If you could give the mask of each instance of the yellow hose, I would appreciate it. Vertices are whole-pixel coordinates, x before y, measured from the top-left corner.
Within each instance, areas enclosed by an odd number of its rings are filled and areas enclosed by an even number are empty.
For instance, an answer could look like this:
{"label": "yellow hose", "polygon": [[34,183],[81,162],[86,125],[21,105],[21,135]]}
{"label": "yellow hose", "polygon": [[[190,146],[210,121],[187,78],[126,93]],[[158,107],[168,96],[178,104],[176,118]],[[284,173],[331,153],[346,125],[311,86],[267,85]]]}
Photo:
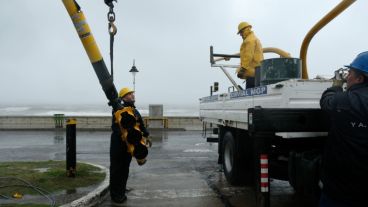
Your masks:
{"label": "yellow hose", "polygon": [[291,56],[289,55],[291,54],[278,48],[270,47],[266,47],[268,48],[263,48],[263,53],[275,53],[279,55],[280,55],[280,57],[286,58],[290,58]]}
{"label": "yellow hose", "polygon": [[326,25],[333,19],[337,16],[347,8],[353,3],[357,0],[342,0],[337,6],[326,15],[315,25],[310,30],[305,37],[302,44],[300,51],[300,58],[302,61],[302,79],[308,79],[307,60],[307,52],[309,44],[311,40],[318,31]]}

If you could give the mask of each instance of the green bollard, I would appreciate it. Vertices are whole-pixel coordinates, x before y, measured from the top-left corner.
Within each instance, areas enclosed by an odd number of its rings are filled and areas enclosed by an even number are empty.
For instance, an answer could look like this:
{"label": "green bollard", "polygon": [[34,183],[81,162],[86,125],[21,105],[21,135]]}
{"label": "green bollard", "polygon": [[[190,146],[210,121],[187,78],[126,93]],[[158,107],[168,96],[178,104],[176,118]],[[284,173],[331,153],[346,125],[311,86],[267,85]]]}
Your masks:
{"label": "green bollard", "polygon": [[63,128],[64,118],[64,114],[54,114],[55,129],[56,128]]}
{"label": "green bollard", "polygon": [[58,121],[56,120],[58,120],[57,116],[58,118],[58,114],[54,114],[54,118],[55,128],[58,128]]}
{"label": "green bollard", "polygon": [[56,128],[63,128],[64,126],[63,127],[64,123],[64,114],[54,114],[55,129]]}

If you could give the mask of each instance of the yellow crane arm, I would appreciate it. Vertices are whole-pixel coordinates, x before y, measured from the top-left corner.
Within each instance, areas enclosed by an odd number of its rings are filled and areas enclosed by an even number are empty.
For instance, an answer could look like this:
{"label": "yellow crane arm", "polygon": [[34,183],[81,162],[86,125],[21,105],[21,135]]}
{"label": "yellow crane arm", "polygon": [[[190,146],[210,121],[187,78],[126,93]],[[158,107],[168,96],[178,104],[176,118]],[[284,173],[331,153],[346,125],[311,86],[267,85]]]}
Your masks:
{"label": "yellow crane arm", "polygon": [[109,105],[111,105],[115,111],[121,107],[120,102],[118,98],[118,94],[110,74],[103,59],[96,42],[93,36],[90,28],[83,13],[80,8],[80,7],[75,0],[62,0],[63,3],[72,21],[80,39],[89,58],[92,65],[101,85],[104,92],[109,101]]}

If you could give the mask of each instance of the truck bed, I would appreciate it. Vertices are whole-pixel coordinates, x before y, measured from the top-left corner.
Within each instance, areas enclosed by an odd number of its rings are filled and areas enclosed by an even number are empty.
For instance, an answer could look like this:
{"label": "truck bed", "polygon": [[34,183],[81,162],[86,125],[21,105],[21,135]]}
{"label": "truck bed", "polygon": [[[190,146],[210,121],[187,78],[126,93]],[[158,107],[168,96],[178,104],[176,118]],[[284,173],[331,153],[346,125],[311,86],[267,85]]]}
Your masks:
{"label": "truck bed", "polygon": [[[259,107],[265,108],[300,109],[320,109],[319,102],[322,92],[332,85],[332,80],[308,80],[292,79],[274,84],[252,88],[241,91],[237,91],[200,98],[200,119],[204,122],[226,126],[248,130],[248,109]],[[281,136],[288,137],[301,136],[301,133],[280,133]],[[314,133],[314,136],[320,136],[326,133]]]}

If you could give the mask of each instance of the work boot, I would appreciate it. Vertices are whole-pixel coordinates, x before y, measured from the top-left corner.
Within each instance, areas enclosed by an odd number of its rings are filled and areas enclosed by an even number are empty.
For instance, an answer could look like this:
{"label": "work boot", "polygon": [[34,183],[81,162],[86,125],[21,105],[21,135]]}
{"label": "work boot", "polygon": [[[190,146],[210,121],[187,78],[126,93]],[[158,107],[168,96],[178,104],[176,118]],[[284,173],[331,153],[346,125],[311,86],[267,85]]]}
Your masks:
{"label": "work boot", "polygon": [[127,198],[125,195],[120,198],[111,198],[111,204],[114,206],[126,206],[125,203],[127,199]]}

